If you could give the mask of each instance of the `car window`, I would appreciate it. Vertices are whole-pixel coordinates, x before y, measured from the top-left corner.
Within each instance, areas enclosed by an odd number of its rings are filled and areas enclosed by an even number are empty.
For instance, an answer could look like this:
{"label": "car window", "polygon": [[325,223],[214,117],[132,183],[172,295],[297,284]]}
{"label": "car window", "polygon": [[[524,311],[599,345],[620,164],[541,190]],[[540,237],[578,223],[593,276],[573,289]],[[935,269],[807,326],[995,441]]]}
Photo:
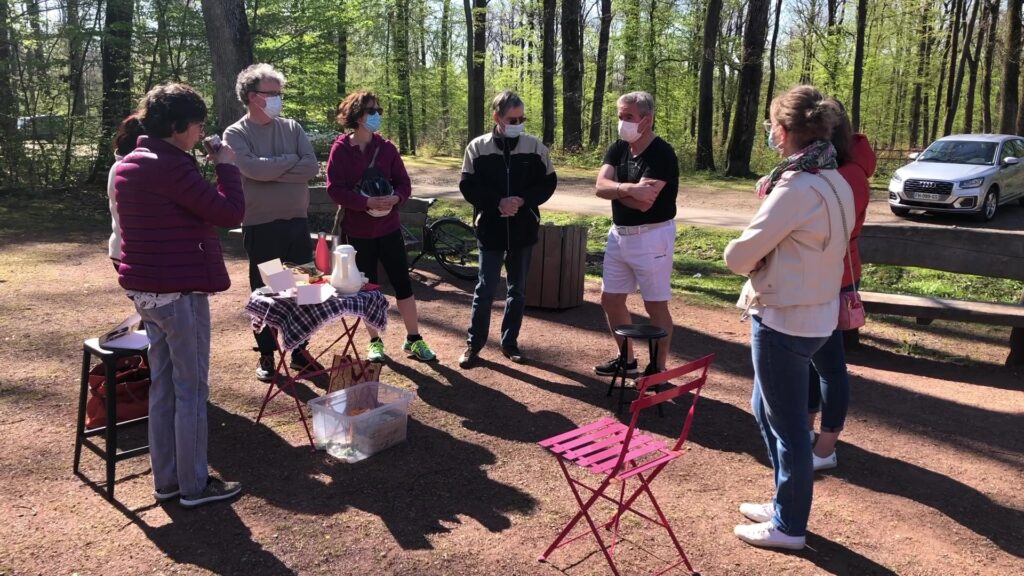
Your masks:
{"label": "car window", "polygon": [[1024,141],[1020,140],[1013,140],[1008,143],[1010,152],[1008,153],[1004,153],[1002,157],[1011,156],[1019,158],[1024,156]]}
{"label": "car window", "polygon": [[934,143],[930,146],[919,156],[918,160],[926,162],[934,162],[979,165],[993,165],[998,143],[961,140],[942,140]]}

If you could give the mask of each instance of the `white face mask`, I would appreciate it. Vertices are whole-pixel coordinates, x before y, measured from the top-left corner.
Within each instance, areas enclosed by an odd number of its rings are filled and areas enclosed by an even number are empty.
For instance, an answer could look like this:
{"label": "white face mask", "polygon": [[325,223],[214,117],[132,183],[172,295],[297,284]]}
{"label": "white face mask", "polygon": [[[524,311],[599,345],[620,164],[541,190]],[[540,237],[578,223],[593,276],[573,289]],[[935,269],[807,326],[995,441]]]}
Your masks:
{"label": "white face mask", "polygon": [[632,143],[639,139],[641,135],[639,129],[639,124],[635,122],[628,122],[620,120],[618,123],[618,134],[621,139],[629,143]]}
{"label": "white face mask", "polygon": [[508,138],[516,138],[520,136],[524,133],[525,124],[518,124],[514,125],[510,124],[506,124],[504,127],[504,136]]}
{"label": "white face mask", "polygon": [[281,96],[274,96],[265,98],[264,112],[270,117],[275,118],[281,114],[283,104]]}

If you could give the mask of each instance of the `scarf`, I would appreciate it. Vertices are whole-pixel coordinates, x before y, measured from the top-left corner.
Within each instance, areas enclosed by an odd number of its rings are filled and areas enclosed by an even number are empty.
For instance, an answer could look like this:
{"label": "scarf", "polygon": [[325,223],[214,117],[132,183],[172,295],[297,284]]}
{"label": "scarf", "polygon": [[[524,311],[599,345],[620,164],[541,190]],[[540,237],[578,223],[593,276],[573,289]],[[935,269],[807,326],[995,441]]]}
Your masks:
{"label": "scarf", "polygon": [[771,192],[784,172],[791,171],[804,171],[815,175],[822,169],[837,169],[836,151],[829,140],[816,140],[806,147],[792,155],[787,157],[766,176],[761,178],[756,185],[756,190],[759,198],[763,199]]}

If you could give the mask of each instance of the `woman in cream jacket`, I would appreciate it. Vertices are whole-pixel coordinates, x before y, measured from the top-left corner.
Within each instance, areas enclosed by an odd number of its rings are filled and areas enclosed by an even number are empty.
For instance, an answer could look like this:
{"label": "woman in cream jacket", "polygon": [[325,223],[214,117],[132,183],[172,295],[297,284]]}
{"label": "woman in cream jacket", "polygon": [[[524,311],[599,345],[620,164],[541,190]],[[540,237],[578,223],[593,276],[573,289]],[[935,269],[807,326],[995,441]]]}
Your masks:
{"label": "woman in cream jacket", "polygon": [[813,476],[807,409],[808,367],[814,354],[836,328],[844,257],[855,215],[851,189],[836,169],[835,151],[828,139],[841,116],[838,107],[811,86],[797,86],[772,101],[768,143],[785,157],[780,164],[757,184],[757,191],[765,200],[745,231],[725,249],[725,262],[732,271],[749,277],[738,303],[752,322],[751,348],[755,374],[752,406],[774,468],[775,495],[771,503],[743,503],[739,510],[756,524],[737,525],[734,532],[741,540],[760,547],[803,549],[812,496]]}

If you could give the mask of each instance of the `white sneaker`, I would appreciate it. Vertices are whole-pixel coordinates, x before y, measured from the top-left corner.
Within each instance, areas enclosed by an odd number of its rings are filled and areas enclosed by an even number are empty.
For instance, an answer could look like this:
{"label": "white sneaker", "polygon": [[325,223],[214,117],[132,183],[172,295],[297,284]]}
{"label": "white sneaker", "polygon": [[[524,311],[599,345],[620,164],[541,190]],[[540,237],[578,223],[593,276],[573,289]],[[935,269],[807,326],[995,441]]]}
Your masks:
{"label": "white sneaker", "polygon": [[734,534],[743,541],[754,546],[766,548],[780,548],[794,550],[804,549],[806,540],[804,536],[790,536],[780,531],[770,521],[755,524],[737,525],[734,529]]}
{"label": "white sneaker", "polygon": [[838,464],[836,452],[834,450],[831,454],[825,457],[820,457],[812,452],[813,470],[816,471],[831,469],[836,468]]}
{"label": "white sneaker", "polygon": [[747,518],[758,523],[771,521],[774,510],[774,506],[772,502],[766,503],[742,503],[738,510]]}

